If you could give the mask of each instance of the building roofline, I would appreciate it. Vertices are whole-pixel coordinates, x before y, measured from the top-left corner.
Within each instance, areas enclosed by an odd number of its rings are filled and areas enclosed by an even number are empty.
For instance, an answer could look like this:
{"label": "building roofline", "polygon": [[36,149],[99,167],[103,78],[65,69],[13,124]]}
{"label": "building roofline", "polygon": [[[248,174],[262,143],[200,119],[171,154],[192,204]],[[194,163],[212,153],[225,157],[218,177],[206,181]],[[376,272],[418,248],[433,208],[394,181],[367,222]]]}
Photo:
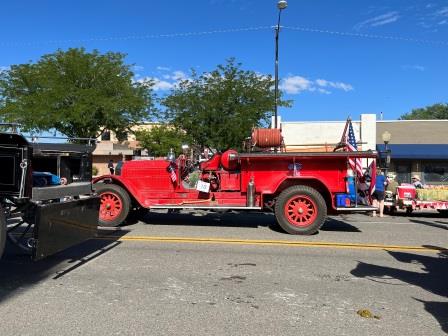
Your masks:
{"label": "building roofline", "polygon": [[434,122],[447,121],[448,123],[448,119],[413,119],[411,120],[377,120],[378,123],[383,123],[400,122]]}
{"label": "building roofline", "polygon": [[[345,123],[346,121],[347,120],[342,120],[340,121],[283,121],[280,123],[285,124],[302,124],[317,123],[315,124],[322,123]],[[352,120],[352,123],[361,123],[361,121],[359,120]]]}

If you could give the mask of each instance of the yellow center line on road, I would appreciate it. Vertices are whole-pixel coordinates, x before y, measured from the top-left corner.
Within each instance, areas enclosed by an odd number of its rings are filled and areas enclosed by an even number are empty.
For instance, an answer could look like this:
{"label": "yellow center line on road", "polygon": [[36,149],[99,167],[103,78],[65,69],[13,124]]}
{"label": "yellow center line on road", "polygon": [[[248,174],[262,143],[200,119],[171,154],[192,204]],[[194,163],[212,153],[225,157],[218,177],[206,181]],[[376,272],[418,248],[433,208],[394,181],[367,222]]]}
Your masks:
{"label": "yellow center line on road", "polygon": [[179,243],[215,244],[253,245],[266,246],[277,246],[300,247],[325,248],[354,249],[377,250],[411,251],[430,252],[448,252],[448,248],[444,248],[428,246],[415,246],[389,245],[362,243],[350,243],[328,242],[287,241],[283,240],[248,240],[242,239],[220,238],[183,237],[168,237],[146,236],[127,236],[122,237],[110,236],[99,236],[94,239],[107,240],[129,241],[138,242],[156,242]]}

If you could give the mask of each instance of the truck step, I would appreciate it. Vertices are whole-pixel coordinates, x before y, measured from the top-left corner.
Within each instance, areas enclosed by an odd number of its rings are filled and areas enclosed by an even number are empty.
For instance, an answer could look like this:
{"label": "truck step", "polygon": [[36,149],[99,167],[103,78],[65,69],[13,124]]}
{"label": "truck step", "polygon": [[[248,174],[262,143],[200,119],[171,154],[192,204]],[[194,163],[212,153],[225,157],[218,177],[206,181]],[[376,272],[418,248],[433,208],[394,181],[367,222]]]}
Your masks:
{"label": "truck step", "polygon": [[156,205],[154,206],[150,206],[149,209],[190,209],[211,210],[260,210],[263,208],[259,207],[235,206],[222,206],[216,205],[212,206],[208,205]]}
{"label": "truck step", "polygon": [[353,212],[374,211],[378,211],[378,208],[370,206],[364,206],[360,205],[356,207],[340,207],[336,208],[337,211],[344,212]]}

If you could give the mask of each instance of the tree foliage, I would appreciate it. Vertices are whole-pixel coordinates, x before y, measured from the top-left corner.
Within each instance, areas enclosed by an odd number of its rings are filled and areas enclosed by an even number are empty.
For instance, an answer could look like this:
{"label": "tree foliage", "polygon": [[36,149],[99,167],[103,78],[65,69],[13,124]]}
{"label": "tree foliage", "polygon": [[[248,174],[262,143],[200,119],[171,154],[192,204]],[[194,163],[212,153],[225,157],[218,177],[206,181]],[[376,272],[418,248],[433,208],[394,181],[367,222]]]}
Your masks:
{"label": "tree foliage", "polygon": [[155,126],[148,130],[141,130],[135,132],[136,138],[142,148],[147,149],[150,154],[157,157],[162,157],[167,155],[172,148],[175,153],[179,153],[181,148],[182,144],[187,141],[186,138],[185,133],[167,125],[161,125],[159,126]]}
{"label": "tree foliage", "polygon": [[118,134],[124,134],[130,126],[148,118],[148,113],[153,101],[152,90],[152,82],[133,82],[133,73],[130,65],[124,64],[125,54],[110,52],[101,55],[97,50],[89,52],[82,48],[78,49],[59,50],[54,53],[42,56],[36,63],[13,65],[9,70],[3,71],[0,75],[0,119],[11,122],[17,122],[23,125],[25,130],[40,131],[44,130],[55,129],[70,137],[95,137],[99,135],[106,129],[114,131]]}
{"label": "tree foliage", "polygon": [[[240,63],[235,63],[235,59],[229,59],[225,65],[218,65],[214,71],[199,75],[193,72],[192,78],[182,81],[170,94],[162,100],[162,105],[166,107],[164,118],[176,128],[184,130],[196,146],[207,146],[221,150],[229,148],[240,148],[245,137],[249,136],[252,128],[266,124],[271,116],[275,106],[274,95],[274,80],[269,76],[262,76],[253,71],[242,70]],[[281,106],[289,106],[290,102],[281,102]]]}
{"label": "tree foliage", "polygon": [[420,108],[414,109],[409,113],[404,114],[399,118],[402,120],[421,120],[444,119],[448,119],[448,104],[438,103],[440,104],[435,104],[424,108]]}

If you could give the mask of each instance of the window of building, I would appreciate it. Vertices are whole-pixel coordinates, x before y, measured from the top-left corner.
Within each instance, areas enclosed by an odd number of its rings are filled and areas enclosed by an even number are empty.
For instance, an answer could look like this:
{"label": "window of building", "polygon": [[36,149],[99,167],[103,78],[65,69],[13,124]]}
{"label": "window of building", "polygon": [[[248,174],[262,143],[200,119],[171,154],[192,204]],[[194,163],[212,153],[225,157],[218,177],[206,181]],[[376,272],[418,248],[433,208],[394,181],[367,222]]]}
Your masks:
{"label": "window of building", "polygon": [[101,140],[104,141],[110,141],[111,139],[111,135],[110,131],[105,131],[101,136]]}
{"label": "window of building", "polygon": [[425,184],[448,184],[448,162],[433,162],[429,163],[423,163],[423,180]]}

